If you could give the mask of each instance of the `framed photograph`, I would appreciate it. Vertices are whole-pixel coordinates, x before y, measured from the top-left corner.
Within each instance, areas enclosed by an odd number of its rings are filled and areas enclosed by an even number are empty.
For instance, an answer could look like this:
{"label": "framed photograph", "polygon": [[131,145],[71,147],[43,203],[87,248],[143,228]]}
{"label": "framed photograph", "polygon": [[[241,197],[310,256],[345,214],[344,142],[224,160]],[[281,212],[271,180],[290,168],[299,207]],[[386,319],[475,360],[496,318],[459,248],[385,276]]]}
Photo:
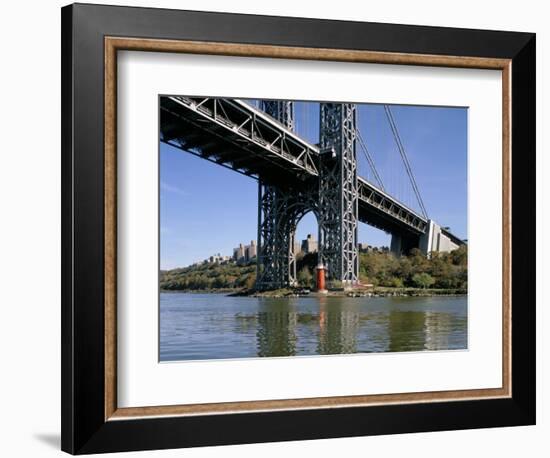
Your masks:
{"label": "framed photograph", "polygon": [[62,449],[77,454],[535,424],[535,34],[524,33],[77,4],[62,8]]}

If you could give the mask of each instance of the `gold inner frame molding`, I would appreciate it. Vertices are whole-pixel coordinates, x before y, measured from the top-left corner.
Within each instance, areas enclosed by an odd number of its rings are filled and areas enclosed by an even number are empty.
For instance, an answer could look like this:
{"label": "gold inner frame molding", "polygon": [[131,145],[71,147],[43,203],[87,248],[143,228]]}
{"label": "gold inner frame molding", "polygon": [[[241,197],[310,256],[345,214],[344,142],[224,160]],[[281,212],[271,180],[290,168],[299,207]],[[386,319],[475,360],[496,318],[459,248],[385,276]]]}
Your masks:
{"label": "gold inner frame molding", "polygon": [[[112,37],[105,37],[104,86],[104,176],[105,180],[104,197],[105,230],[104,234],[105,352],[104,409],[106,421],[125,420],[156,416],[202,415],[266,411],[307,409],[468,400],[511,397],[511,229],[511,60],[488,58],[394,53],[366,51],[204,42]],[[503,259],[502,310],[503,315],[502,340],[502,388],[371,395],[363,395],[276,400],[120,408],[117,404],[117,268],[117,147],[116,143],[117,77],[117,54],[118,50],[273,58],[369,63],[469,68],[501,70],[502,74],[502,200]]]}

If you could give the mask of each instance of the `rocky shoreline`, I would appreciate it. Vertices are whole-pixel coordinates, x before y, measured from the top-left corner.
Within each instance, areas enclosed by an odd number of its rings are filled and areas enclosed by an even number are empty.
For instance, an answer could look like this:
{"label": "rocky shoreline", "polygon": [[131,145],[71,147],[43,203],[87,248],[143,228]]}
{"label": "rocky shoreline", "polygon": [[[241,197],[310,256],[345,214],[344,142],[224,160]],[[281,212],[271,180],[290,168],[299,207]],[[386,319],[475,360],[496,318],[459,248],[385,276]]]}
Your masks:
{"label": "rocky shoreline", "polygon": [[374,288],[370,290],[342,290],[330,291],[322,294],[315,292],[309,292],[309,293],[288,289],[269,291],[258,291],[244,292],[232,294],[232,296],[267,297],[275,298],[288,297],[381,297],[422,297],[445,296],[464,296],[468,294],[468,291],[457,289],[428,289],[406,288],[384,288],[378,289]]}
{"label": "rocky shoreline", "polygon": [[221,294],[233,297],[279,298],[306,297],[348,297],[352,298],[365,297],[422,297],[445,296],[463,296],[467,295],[467,290],[461,289],[437,289],[403,288],[375,287],[367,289],[356,289],[346,290],[340,289],[330,290],[326,293],[319,293],[310,290],[297,288],[284,288],[280,289],[263,291],[251,290],[219,289],[191,290],[160,290],[164,293],[208,294]]}
{"label": "rocky shoreline", "polygon": [[467,290],[459,289],[431,289],[409,288],[395,288],[383,287],[377,288],[376,287],[369,289],[330,290],[326,293],[319,293],[312,291],[288,288],[265,291],[241,291],[230,294],[230,296],[275,298],[292,297],[349,297],[353,298],[362,297],[421,297],[444,296],[462,296],[467,295]]}

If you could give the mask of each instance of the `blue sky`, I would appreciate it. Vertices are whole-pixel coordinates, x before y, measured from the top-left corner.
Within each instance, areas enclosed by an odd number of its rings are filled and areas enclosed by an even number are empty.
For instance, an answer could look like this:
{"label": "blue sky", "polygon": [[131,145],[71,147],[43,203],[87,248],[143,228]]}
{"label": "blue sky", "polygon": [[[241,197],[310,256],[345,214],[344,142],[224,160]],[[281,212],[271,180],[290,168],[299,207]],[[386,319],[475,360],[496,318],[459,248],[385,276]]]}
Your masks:
{"label": "blue sky", "polygon": [[[160,254],[161,270],[185,266],[216,253],[231,255],[233,247],[241,243],[249,243],[257,238],[257,208],[258,186],[257,181],[183,151],[160,143]],[[461,238],[467,238],[467,108],[401,106],[394,105],[392,112],[414,173],[429,217],[443,226],[449,226],[452,232]],[[419,209],[384,113],[383,105],[358,104],[358,127],[375,163],[387,191],[415,210]],[[318,143],[319,121],[318,103],[296,103],[297,133],[314,143]],[[390,235],[361,223],[359,229],[359,241],[376,246],[389,245]],[[310,212],[298,224],[297,239],[301,240],[309,233],[317,234],[317,220]],[[358,144],[359,175],[372,180],[372,174]]]}

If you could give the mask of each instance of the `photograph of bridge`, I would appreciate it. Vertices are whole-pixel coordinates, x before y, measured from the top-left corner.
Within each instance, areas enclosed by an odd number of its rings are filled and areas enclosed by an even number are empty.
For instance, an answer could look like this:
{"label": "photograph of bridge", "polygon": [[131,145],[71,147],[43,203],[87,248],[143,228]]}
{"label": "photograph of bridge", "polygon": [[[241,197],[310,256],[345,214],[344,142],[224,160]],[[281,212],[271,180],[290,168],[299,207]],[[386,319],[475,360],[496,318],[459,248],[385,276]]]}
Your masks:
{"label": "photograph of bridge", "polygon": [[251,357],[316,355],[391,351],[462,350],[467,348],[467,107],[428,107],[305,101],[245,99],[167,95],[159,97],[160,211],[160,360],[167,361]]}

